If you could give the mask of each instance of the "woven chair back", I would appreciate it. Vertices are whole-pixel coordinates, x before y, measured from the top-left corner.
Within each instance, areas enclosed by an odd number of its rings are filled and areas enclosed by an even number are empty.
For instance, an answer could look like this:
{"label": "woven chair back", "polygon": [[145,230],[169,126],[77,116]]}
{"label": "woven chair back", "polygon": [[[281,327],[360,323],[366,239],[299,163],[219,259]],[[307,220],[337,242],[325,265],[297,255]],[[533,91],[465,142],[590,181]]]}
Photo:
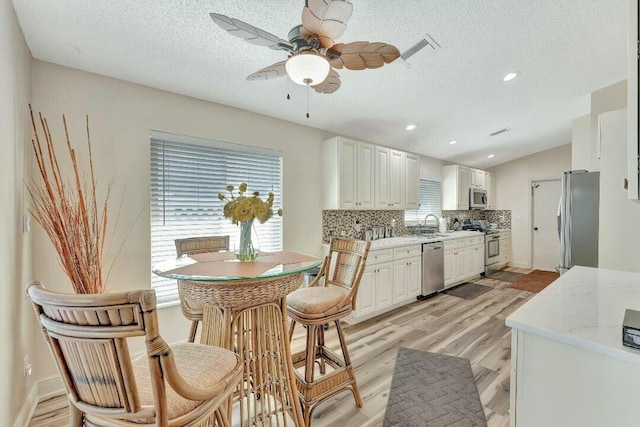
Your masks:
{"label": "woven chair back", "polygon": [[223,236],[206,236],[180,239],[176,239],[175,242],[177,257],[179,258],[185,255],[213,252],[217,252],[225,250],[229,250],[229,238],[228,234]]}
{"label": "woven chair back", "polygon": [[325,261],[328,272],[325,277],[325,285],[334,285],[348,290],[353,304],[357,295],[358,288],[366,263],[371,242],[358,240],[339,238],[332,238],[330,246],[330,250]]}
{"label": "woven chair back", "polygon": [[[41,325],[43,334],[51,349],[70,398],[78,408],[87,413],[141,416],[141,407],[132,367],[127,338],[145,336],[148,344],[161,341],[158,335],[155,292],[151,290],[106,294],[65,294],[48,291],[38,281],[28,284],[27,290]],[[152,370],[153,364],[156,359],[150,359]]]}

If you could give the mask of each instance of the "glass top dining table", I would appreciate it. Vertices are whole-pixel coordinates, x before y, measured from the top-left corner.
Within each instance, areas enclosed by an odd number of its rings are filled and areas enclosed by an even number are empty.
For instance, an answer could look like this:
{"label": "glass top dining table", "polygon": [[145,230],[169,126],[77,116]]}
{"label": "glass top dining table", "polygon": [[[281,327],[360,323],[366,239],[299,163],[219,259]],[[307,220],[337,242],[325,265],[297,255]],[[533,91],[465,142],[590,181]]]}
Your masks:
{"label": "glass top dining table", "polygon": [[203,310],[201,343],[223,347],[237,352],[245,360],[244,378],[238,389],[236,405],[228,409],[238,416],[240,425],[275,426],[304,426],[304,420],[296,387],[289,343],[286,296],[300,287],[305,271],[319,266],[325,260],[291,252],[262,253],[257,261],[239,262],[232,253],[219,253],[199,254],[163,262],[153,266],[152,272],[160,276],[179,280],[180,295],[190,306]]}
{"label": "glass top dining table", "polygon": [[[245,281],[253,279],[268,279],[286,276],[303,272],[317,267],[324,262],[322,258],[299,262],[283,264],[278,264],[267,270],[255,276],[236,276],[218,275],[214,273],[208,273],[202,269],[196,273],[191,273],[179,270],[182,267],[197,264],[198,260],[186,256],[180,258],[167,260],[153,265],[152,272],[159,276],[178,280],[201,281],[205,282],[209,281],[222,282]],[[218,262],[236,263],[240,263],[241,261],[231,259]]]}

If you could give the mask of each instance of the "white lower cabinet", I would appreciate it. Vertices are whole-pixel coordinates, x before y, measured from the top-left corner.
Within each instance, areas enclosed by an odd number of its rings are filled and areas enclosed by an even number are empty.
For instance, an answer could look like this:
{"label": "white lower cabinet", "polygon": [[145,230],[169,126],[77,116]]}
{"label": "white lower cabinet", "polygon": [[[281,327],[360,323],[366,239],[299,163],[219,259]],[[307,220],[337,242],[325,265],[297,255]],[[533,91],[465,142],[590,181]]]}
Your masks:
{"label": "white lower cabinet", "polygon": [[392,272],[393,264],[391,263],[385,263],[374,266],[374,287],[376,296],[375,301],[375,310],[377,311],[383,309],[392,305],[394,301],[394,288]]}
{"label": "white lower cabinet", "polygon": [[421,293],[421,245],[412,245],[390,249],[370,251],[364,273],[360,283],[356,300],[356,307],[352,314],[345,319],[348,323],[356,323],[409,303],[415,301],[415,297]]}
{"label": "white lower cabinet", "polygon": [[422,260],[420,256],[408,259],[408,265],[406,277],[407,283],[407,290],[408,292],[407,297],[411,300],[416,297],[422,293]]}
{"label": "white lower cabinet", "polygon": [[484,271],[484,236],[475,237],[446,241],[444,242],[444,282],[445,288],[451,287],[480,274]]}
{"label": "white lower cabinet", "polygon": [[455,271],[454,273],[455,265],[455,257],[453,249],[449,249],[444,251],[444,283],[445,287],[452,285],[455,281]]}
{"label": "white lower cabinet", "polygon": [[409,299],[411,300],[421,294],[421,257],[413,257],[415,258],[402,259],[394,262],[394,301],[403,301]]}
{"label": "white lower cabinet", "polygon": [[369,314],[375,311],[375,294],[374,273],[373,269],[367,267],[364,271],[358,289],[356,301],[356,311],[362,316]]}

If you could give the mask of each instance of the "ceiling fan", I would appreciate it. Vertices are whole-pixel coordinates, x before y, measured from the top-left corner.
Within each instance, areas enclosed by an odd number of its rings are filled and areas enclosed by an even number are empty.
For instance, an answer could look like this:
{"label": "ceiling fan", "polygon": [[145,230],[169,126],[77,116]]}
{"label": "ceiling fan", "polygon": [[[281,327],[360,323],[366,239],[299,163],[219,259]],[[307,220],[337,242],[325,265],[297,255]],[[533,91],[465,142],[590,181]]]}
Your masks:
{"label": "ceiling fan", "polygon": [[334,70],[345,68],[352,70],[358,70],[378,68],[397,59],[401,54],[395,46],[386,43],[361,41],[349,43],[334,43],[345,32],[346,24],[352,14],[353,4],[346,0],[306,0],[301,19],[302,24],[292,28],[288,35],[288,41],[246,23],[227,16],[215,13],[209,14],[215,23],[232,35],[243,39],[250,43],[288,52],[288,59],[262,69],[248,76],[246,80],[267,80],[287,75],[297,84],[314,87],[315,92],[329,94],[339,89],[341,83],[338,73]]}

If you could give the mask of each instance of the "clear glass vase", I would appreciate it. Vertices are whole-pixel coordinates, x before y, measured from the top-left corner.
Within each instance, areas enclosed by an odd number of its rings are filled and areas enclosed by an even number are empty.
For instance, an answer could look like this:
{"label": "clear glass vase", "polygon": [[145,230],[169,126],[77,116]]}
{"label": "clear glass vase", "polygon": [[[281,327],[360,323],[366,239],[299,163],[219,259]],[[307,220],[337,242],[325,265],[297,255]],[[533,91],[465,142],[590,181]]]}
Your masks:
{"label": "clear glass vase", "polygon": [[259,251],[256,244],[255,246],[252,239],[253,223],[254,219],[247,221],[242,221],[239,223],[240,229],[240,235],[235,254],[237,259],[241,261],[253,261],[257,258]]}

